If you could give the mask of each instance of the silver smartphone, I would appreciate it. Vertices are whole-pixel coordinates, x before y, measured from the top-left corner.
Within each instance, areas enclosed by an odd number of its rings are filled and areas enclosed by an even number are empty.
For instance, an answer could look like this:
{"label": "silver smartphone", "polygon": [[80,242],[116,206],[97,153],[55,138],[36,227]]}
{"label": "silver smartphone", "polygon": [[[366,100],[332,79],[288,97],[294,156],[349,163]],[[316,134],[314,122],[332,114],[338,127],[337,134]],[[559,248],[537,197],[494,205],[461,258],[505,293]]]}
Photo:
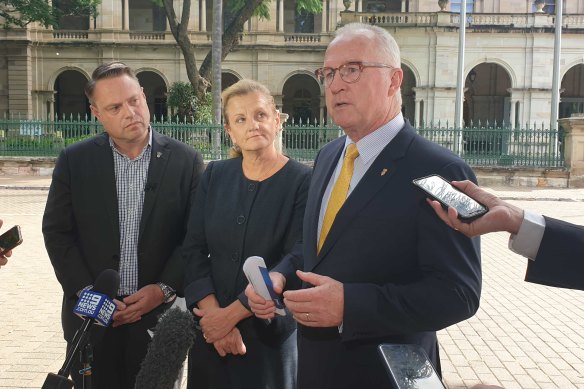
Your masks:
{"label": "silver smartphone", "polygon": [[379,353],[390,376],[396,388],[401,389],[446,389],[423,349],[419,346],[414,344],[379,344],[378,349]]}
{"label": "silver smartphone", "polygon": [[420,188],[431,198],[441,203],[444,208],[452,207],[457,210],[459,219],[464,222],[469,222],[483,215],[488,212],[488,208],[484,205],[476,201],[450,184],[450,182],[438,175],[431,175],[429,176],[420,178],[413,180],[413,184]]}

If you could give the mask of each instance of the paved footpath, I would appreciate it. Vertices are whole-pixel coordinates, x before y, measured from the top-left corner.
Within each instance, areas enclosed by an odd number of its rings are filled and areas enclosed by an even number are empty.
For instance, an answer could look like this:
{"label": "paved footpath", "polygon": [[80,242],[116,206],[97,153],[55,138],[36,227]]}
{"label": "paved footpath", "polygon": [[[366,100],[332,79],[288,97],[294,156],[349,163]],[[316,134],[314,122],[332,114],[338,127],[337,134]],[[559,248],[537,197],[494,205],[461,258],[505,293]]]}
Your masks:
{"label": "paved footpath", "polygon": [[[545,287],[523,282],[526,260],[506,249],[508,234],[498,233],[483,237],[482,246],[484,284],[480,310],[474,317],[439,333],[443,374],[449,388],[466,388],[480,382],[501,385],[508,388],[584,388],[584,292]],[[15,252],[8,265],[0,270],[0,388],[40,388],[48,372],[57,372],[64,360],[64,345],[60,324],[60,309],[61,291],[45,251],[40,226],[50,178],[42,177],[14,177],[0,176],[0,218],[4,219],[5,227],[18,224],[22,227],[24,242]],[[490,190],[519,206],[576,223],[584,224],[584,189],[537,189],[495,188]]]}

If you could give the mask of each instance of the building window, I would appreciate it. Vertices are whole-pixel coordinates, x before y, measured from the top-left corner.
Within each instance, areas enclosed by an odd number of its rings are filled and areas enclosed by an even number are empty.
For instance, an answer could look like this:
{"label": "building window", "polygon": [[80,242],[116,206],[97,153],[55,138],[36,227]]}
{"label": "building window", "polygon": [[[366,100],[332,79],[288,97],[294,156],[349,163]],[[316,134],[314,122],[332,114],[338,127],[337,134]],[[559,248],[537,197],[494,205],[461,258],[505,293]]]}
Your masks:
{"label": "building window", "polygon": [[[554,0],[545,0],[545,4],[543,10],[544,13],[549,14],[555,14],[555,5],[556,1]],[[537,9],[534,4],[533,6],[532,4],[532,12],[535,12]]]}
{"label": "building window", "polygon": [[[451,12],[456,13],[460,13],[461,9],[461,5],[462,1],[460,0],[451,0]],[[466,3],[466,13],[472,13],[474,10],[474,0],[467,0]]]}

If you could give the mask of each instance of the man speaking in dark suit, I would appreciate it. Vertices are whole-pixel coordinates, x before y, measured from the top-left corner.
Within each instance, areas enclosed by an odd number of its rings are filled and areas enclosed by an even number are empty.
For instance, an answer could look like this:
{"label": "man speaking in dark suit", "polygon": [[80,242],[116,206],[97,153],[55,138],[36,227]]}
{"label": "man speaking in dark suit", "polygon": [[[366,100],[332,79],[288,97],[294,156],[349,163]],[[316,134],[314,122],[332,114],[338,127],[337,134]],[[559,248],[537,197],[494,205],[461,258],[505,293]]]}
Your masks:
{"label": "man speaking in dark suit", "polygon": [[[403,78],[398,45],[388,32],[378,27],[361,24],[350,24],[339,29],[327,49],[323,68],[315,71],[325,90],[328,112],[347,135],[324,145],[316,159],[305,212],[302,241],[271,273],[276,291],[284,291],[285,304],[298,322],[298,389],[387,388],[392,387],[376,350],[378,344],[388,342],[417,344],[423,347],[439,372],[440,368],[436,331],[470,317],[478,310],[481,289],[480,240],[467,238],[444,225],[412,183],[413,179],[435,173],[451,179],[463,177],[474,180],[474,174],[464,162],[447,150],[419,136],[401,114],[400,86]],[[264,301],[249,286],[246,290],[253,311],[259,318],[271,318],[274,311],[273,303]]]}
{"label": "man speaking in dark suit", "polygon": [[[65,339],[70,343],[81,322],[72,312],[80,291],[92,286],[97,276],[105,269],[119,270],[120,282],[113,326],[94,342],[92,380],[93,387],[101,389],[132,388],[141,362],[146,353],[150,337],[147,330],[155,326],[157,317],[182,289],[185,265],[181,253],[181,246],[186,230],[187,218],[203,166],[201,155],[189,146],[154,132],[150,126],[150,115],[144,93],[133,71],[123,63],[115,62],[98,66],[85,89],[92,111],[106,132],[63,149],[56,163],[43,219],[43,231],[46,248],[58,279],[64,291],[62,318]],[[71,370],[77,387],[81,387],[78,362]]]}
{"label": "man speaking in dark suit", "polygon": [[529,258],[525,280],[531,282],[550,286],[584,290],[584,227],[538,214],[516,207],[485,191],[471,182],[454,182],[452,184],[489,208],[489,212],[471,223],[462,223],[457,217],[456,210],[452,209],[445,210],[436,202],[430,203],[440,218],[453,228],[470,237],[492,232],[505,231],[510,233],[509,247],[512,251]]}

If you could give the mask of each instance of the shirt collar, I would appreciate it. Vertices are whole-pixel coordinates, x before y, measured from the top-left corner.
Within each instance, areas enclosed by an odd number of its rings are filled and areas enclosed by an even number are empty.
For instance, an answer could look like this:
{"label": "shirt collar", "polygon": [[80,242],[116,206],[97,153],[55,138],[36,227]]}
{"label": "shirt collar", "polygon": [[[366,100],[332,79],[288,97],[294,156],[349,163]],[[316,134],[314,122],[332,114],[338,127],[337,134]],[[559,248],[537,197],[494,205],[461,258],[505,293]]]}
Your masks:
{"label": "shirt collar", "polygon": [[[139,159],[143,156],[146,149],[152,147],[153,132],[150,126],[148,128],[149,135],[149,139],[147,144],[143,149],[139,156],[134,159]],[[115,145],[115,144],[110,136],[108,135],[109,144],[113,151],[122,156],[126,158],[128,158],[128,157],[119,151]]]}
{"label": "shirt collar", "polygon": [[[372,159],[376,157],[391,141],[399,132],[404,127],[405,122],[401,111],[398,115],[376,130],[356,142],[359,153],[359,158],[366,164]],[[349,143],[355,143],[347,135],[345,143],[345,149]]]}

